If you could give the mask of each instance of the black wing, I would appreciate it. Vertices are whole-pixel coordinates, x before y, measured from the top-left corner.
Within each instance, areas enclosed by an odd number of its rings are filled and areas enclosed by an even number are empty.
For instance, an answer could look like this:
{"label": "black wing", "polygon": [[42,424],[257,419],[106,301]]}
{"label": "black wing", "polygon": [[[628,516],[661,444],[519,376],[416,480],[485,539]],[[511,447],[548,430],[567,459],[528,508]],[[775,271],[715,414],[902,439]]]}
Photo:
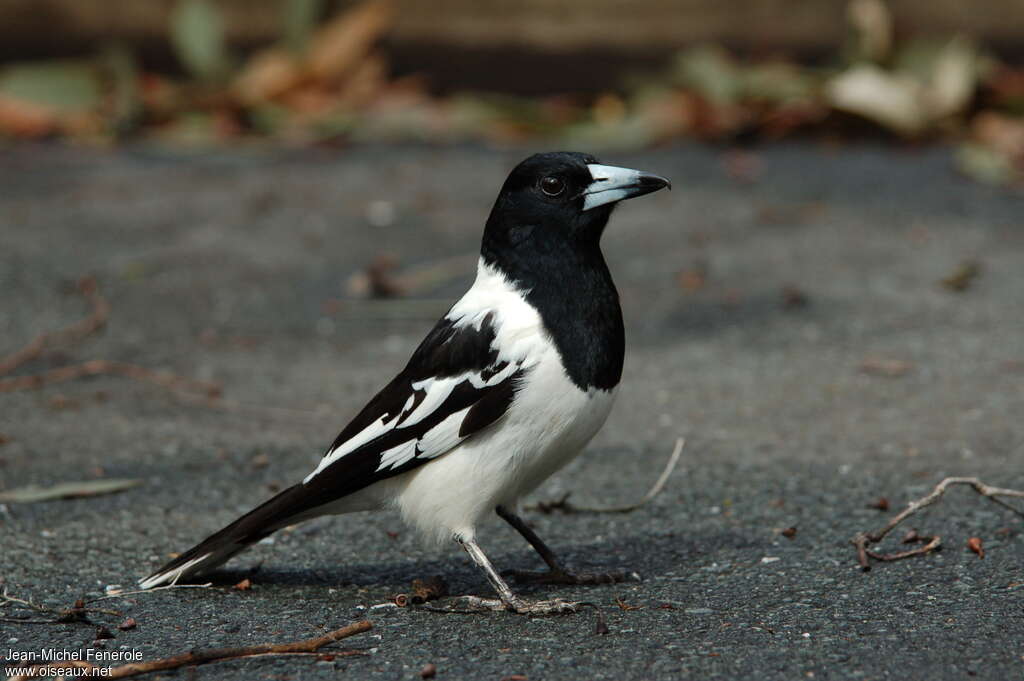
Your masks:
{"label": "black wing", "polygon": [[492,424],[507,412],[524,373],[523,358],[504,358],[495,346],[494,313],[488,313],[475,324],[455,323],[444,317],[417,348],[405,369],[370,401],[337,437],[314,472],[304,480],[303,487],[309,508],[324,504],[374,483],[409,470],[445,453],[468,437]]}

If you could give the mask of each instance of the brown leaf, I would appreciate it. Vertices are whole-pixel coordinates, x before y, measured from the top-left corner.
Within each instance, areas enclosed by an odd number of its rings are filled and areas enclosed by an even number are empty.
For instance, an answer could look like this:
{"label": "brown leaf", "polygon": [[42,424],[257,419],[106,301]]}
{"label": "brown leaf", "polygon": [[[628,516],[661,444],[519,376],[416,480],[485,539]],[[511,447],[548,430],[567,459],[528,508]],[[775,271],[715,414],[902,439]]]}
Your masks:
{"label": "brown leaf", "polygon": [[129,617],[117,626],[118,629],[124,631],[135,629],[137,626],[137,622],[133,618]]}
{"label": "brown leaf", "polygon": [[236,590],[243,591],[251,590],[252,586],[251,579],[246,578],[235,584],[232,588]]}
{"label": "brown leaf", "polygon": [[413,603],[422,603],[441,598],[445,596],[449,593],[449,588],[444,579],[440,576],[435,576],[425,579],[413,579],[412,586],[411,599]]}
{"label": "brown leaf", "polygon": [[45,107],[35,103],[7,97],[0,96],[0,132],[13,137],[26,138],[40,138],[56,132],[59,124],[58,117],[51,111]]}
{"label": "brown leaf", "polygon": [[912,369],[913,365],[909,362],[903,360],[872,357],[864,360],[861,365],[861,370],[865,373],[871,375],[889,377],[899,377],[904,375]]}
{"label": "brown leaf", "polygon": [[797,531],[797,527],[789,527],[781,531],[781,535],[788,539],[792,539],[796,537]]}
{"label": "brown leaf", "polygon": [[627,604],[621,597],[616,597],[615,600],[616,605],[621,609],[625,611],[630,611],[635,610],[642,609],[643,606],[635,606]]}
{"label": "brown leaf", "polygon": [[394,13],[392,3],[384,1],[370,0],[336,17],[323,26],[312,39],[308,55],[309,71],[315,79],[328,82],[337,82],[352,73],[374,45],[391,25]]}
{"label": "brown leaf", "polygon": [[788,308],[795,308],[806,307],[809,303],[809,298],[803,290],[794,285],[785,285],[782,290],[783,305]]}
{"label": "brown leaf", "polygon": [[436,665],[432,663],[428,663],[423,666],[420,671],[420,677],[424,679],[430,679],[435,677],[437,673],[437,669]]}
{"label": "brown leaf", "polygon": [[301,66],[292,54],[285,49],[273,48],[258,53],[251,57],[235,81],[232,88],[235,95],[242,103],[250,106],[271,100],[294,88],[302,81],[303,75]]}
{"label": "brown leaf", "polygon": [[981,538],[977,537],[970,537],[967,542],[967,548],[979,556],[980,560],[984,558],[985,554]]}
{"label": "brown leaf", "polygon": [[876,500],[867,506],[870,508],[876,509],[880,511],[886,511],[890,508],[889,500],[885,497],[880,497]]}
{"label": "brown leaf", "polygon": [[975,261],[965,261],[957,266],[953,273],[941,280],[943,286],[952,291],[961,292],[968,289],[976,277],[980,275],[981,271],[981,267],[979,263]]}

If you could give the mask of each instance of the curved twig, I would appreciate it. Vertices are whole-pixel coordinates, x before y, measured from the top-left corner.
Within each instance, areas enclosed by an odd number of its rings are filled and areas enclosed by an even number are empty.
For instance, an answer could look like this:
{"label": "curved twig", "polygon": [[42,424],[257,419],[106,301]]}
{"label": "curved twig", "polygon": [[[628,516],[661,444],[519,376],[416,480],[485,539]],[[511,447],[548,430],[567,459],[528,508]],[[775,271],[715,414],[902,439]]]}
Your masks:
{"label": "curved twig", "polygon": [[975,477],[948,477],[938,483],[932,491],[924,497],[910,502],[906,509],[893,517],[880,529],[874,532],[859,532],[850,541],[856,547],[859,566],[865,571],[870,570],[870,559],[885,561],[897,560],[929,552],[941,547],[941,537],[937,535],[930,538],[926,545],[907,551],[891,554],[882,554],[872,551],[867,547],[881,541],[898,525],[910,516],[940,500],[950,485],[966,485],[971,487],[974,491],[1020,516],[1024,518],[1024,512],[998,497],[1024,498],[1024,491],[989,486]]}

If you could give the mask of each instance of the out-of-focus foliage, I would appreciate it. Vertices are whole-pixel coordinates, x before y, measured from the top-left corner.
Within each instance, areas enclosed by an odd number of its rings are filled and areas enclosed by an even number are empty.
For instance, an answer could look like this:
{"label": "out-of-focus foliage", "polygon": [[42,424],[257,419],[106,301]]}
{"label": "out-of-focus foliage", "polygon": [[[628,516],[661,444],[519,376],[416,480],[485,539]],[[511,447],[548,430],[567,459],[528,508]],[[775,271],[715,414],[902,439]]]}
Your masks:
{"label": "out-of-focus foliage", "polygon": [[202,80],[213,81],[226,75],[229,69],[229,61],[224,40],[224,29],[221,15],[208,0],[181,0],[172,14],[171,37],[174,46],[182,62],[194,76]]}
{"label": "out-of-focus foliage", "polygon": [[660,73],[637,76],[603,93],[526,98],[492,93],[433,94],[424,78],[391,76],[383,40],[396,16],[388,0],[372,0],[330,16],[326,0],[284,0],[279,42],[248,55],[231,54],[224,41],[222,18],[213,0],[178,0],[168,30],[185,78],[143,71],[127,49],[109,45],[93,60],[11,64],[0,69],[0,136],[27,137],[65,136],[80,141],[107,143],[130,137],[179,144],[253,143],[262,140],[293,145],[383,140],[414,140],[438,143],[473,140],[502,143],[541,138],[556,144],[600,149],[645,147],[684,137],[725,142],[815,133],[837,136],[875,130],[901,140],[954,139],[963,143],[957,160],[965,173],[987,182],[1024,185],[1024,70],[998,63],[966,37],[913,37],[897,41],[891,14],[883,0],[851,0],[848,6],[849,39],[828,66],[810,67],[784,58],[742,60],[717,45],[699,45],[680,51]]}

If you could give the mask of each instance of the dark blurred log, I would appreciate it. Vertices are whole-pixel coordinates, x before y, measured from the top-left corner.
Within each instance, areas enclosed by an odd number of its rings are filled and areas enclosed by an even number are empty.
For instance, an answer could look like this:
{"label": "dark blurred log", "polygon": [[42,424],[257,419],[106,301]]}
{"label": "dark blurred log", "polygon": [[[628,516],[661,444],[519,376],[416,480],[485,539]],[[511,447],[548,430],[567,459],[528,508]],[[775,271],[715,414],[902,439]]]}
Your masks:
{"label": "dark blurred log", "polygon": [[[609,52],[625,55],[665,55],[682,46],[711,41],[754,52],[775,51],[808,55],[833,53],[845,37],[844,0],[397,0],[399,12],[390,43],[399,52],[435,48],[458,51],[560,53],[571,51]],[[90,52],[100,43],[117,39],[148,53],[169,55],[166,30],[175,0],[0,0],[0,60]],[[1019,58],[1024,50],[1024,3],[1020,0],[890,0],[897,27],[904,34],[971,34],[1000,52]],[[282,0],[213,0],[224,11],[229,43],[240,49],[270,42],[279,37]],[[353,3],[339,0],[332,5],[339,8]]]}

